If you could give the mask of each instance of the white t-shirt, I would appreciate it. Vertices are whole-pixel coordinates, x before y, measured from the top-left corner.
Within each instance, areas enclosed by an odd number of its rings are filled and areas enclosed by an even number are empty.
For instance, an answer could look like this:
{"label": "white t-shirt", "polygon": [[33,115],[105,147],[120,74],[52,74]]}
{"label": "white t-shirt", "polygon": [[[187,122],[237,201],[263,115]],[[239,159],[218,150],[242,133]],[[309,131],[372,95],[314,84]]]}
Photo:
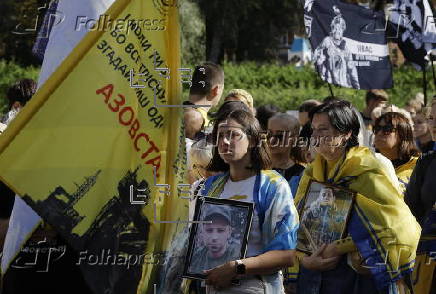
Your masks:
{"label": "white t-shirt", "polygon": [[[227,182],[224,187],[223,191],[220,196],[220,198],[225,199],[229,199],[247,202],[254,202],[253,195],[256,176],[253,176],[249,178],[241,181],[234,182],[229,178]],[[253,218],[249,234],[247,252],[246,257],[256,256],[261,254],[262,250],[261,233],[259,222],[259,218],[255,208],[254,211]]]}
{"label": "white t-shirt", "polygon": [[[219,197],[223,199],[228,199],[249,202],[254,202],[253,195],[256,176],[253,176],[249,178],[241,181],[234,182],[229,178],[227,182],[224,187],[223,191]],[[252,222],[249,234],[246,257],[256,256],[262,253],[261,231],[260,229],[259,218],[256,209],[254,209]],[[193,219],[194,215],[195,205],[195,198],[191,198],[189,209],[189,219]],[[197,180],[192,186],[191,195],[193,195],[193,191],[195,191],[201,181],[202,180]]]}

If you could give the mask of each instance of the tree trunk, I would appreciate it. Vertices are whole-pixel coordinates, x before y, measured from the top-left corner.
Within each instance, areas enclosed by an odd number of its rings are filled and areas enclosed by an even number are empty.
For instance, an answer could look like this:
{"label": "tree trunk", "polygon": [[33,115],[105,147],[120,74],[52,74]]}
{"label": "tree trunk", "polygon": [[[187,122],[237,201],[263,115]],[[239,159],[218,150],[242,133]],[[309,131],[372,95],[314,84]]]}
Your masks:
{"label": "tree trunk", "polygon": [[212,40],[210,49],[209,53],[207,57],[208,60],[218,64],[220,60],[221,53],[222,47],[222,31],[220,23],[218,21],[214,27],[214,29],[212,33]]}

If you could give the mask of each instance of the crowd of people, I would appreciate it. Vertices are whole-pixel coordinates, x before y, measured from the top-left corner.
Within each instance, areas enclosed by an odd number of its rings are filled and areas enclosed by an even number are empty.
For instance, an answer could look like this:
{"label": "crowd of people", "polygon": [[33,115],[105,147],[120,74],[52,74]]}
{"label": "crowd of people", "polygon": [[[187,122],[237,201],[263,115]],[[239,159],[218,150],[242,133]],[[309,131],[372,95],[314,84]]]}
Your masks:
{"label": "crowd of people", "polygon": [[[298,116],[280,111],[273,105],[255,106],[255,98],[245,89],[233,89],[224,94],[224,70],[219,66],[207,61],[194,69],[188,102],[184,102],[184,127],[186,142],[188,180],[196,196],[190,204],[191,212],[198,196],[253,202],[254,211],[248,239],[246,256],[234,260],[236,251],[219,243],[232,238],[231,224],[238,221],[219,209],[212,209],[208,215],[215,225],[203,225],[208,247],[201,248],[191,267],[201,268],[207,260],[209,267],[204,271],[205,281],[191,280],[186,288],[190,293],[237,293],[358,294],[377,293],[390,294],[403,293],[436,294],[435,246],[436,240],[436,183],[433,173],[436,169],[436,97],[427,106],[419,93],[402,109],[390,104],[388,95],[382,90],[371,90],[366,93],[366,108],[360,112],[349,102],[339,97],[315,97],[302,103],[298,109]],[[335,232],[322,236],[335,236],[332,242],[315,247],[309,252],[298,249],[299,234],[303,234],[299,220],[312,182],[322,183],[352,191],[354,195],[349,217],[336,216],[337,222],[345,222],[342,234]],[[1,133],[36,91],[36,82],[23,78],[8,90],[9,109],[0,122]],[[2,197],[0,221],[0,245],[3,245],[16,195],[0,181]],[[23,279],[37,283],[34,271],[22,271],[11,269],[3,280],[3,293],[19,293],[28,286],[19,282]],[[312,218],[322,223],[323,201],[336,207],[333,189],[327,188],[312,212]],[[59,244],[68,245],[47,226],[38,228],[27,243],[49,236]],[[70,271],[76,254],[69,248],[63,263],[51,269],[54,276],[61,275],[64,270]],[[90,293],[76,265],[71,274],[82,293]],[[312,229],[321,227],[307,225],[303,233],[310,235]]]}
{"label": "crowd of people", "polygon": [[[303,294],[412,293],[425,294],[436,293],[435,253],[436,194],[432,188],[436,189],[432,168],[436,168],[436,97],[426,106],[421,94],[417,94],[403,109],[389,103],[389,97],[384,90],[367,90],[365,108],[361,113],[349,102],[339,97],[321,97],[303,102],[298,109],[298,117],[280,111],[273,105],[264,105],[254,108],[256,98],[244,89],[233,89],[223,96],[224,72],[219,66],[212,63],[205,63],[196,67],[193,77],[189,101],[190,107],[185,109],[185,124],[189,179],[195,189],[195,195],[227,199],[236,199],[255,203],[254,215],[248,239],[248,249],[245,258],[228,261],[205,271],[205,283],[191,281],[190,293],[292,293]],[[350,190],[356,195],[348,219],[336,217],[346,222],[345,230],[340,238],[306,253],[298,249],[298,236],[302,229],[299,220],[312,181]],[[231,283],[236,277],[242,281],[238,286]],[[206,74],[197,79],[200,68]],[[218,110],[212,114],[213,105]]]}

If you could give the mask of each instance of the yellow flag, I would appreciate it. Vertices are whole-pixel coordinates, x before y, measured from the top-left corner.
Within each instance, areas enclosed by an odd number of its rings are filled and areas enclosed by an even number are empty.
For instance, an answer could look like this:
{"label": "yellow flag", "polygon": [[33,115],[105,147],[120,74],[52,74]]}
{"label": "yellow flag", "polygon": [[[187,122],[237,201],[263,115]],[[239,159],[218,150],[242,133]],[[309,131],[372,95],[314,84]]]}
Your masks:
{"label": "yellow flag", "polygon": [[[177,3],[173,1],[145,0],[117,0],[95,24],[94,30],[85,37],[41,88],[0,138],[0,177],[79,252],[79,263],[90,285],[96,293],[123,293],[149,292],[155,286],[160,263],[180,227],[174,221],[187,219],[187,202],[177,192],[177,185],[183,183],[186,158],[184,151],[184,139],[180,126],[181,108],[164,106],[180,104],[181,81]],[[79,20],[77,29],[90,23]]]}

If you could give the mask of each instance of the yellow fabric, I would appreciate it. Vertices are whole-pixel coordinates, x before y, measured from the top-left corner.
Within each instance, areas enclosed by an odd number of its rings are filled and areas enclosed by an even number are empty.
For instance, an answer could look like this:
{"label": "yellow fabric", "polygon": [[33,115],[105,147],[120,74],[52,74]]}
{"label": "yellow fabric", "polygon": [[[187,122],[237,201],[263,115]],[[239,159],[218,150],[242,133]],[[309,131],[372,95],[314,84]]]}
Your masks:
{"label": "yellow fabric", "polygon": [[402,165],[398,166],[395,170],[397,176],[399,180],[401,189],[401,195],[403,199],[404,195],[407,185],[409,183],[411,175],[415,167],[418,157],[413,156],[409,161]]}
{"label": "yellow fabric", "polygon": [[202,115],[203,119],[203,127],[208,127],[210,123],[210,121],[208,117],[208,111],[206,109],[202,108],[193,108],[197,111]]}
{"label": "yellow fabric", "polygon": [[[88,33],[85,37],[35,95],[0,137],[0,178],[19,195],[28,195],[32,201],[45,201],[58,186],[73,194],[84,181],[92,187],[74,204],[74,209],[82,219],[71,229],[79,238],[89,231],[95,219],[113,197],[120,197],[119,185],[128,172],[136,172],[135,176],[138,183],[147,183],[150,191],[136,191],[141,187],[132,187],[135,201],[148,200],[141,213],[149,221],[146,255],[155,258],[156,254],[167,250],[177,232],[184,227],[175,223],[163,223],[159,221],[182,221],[188,218],[187,200],[177,195],[177,184],[185,184],[184,174],[185,156],[180,146],[184,146],[184,138],[180,126],[181,108],[163,107],[156,105],[181,105],[180,52],[177,4],[158,1],[128,0],[117,0],[105,14],[105,23],[98,23],[99,28]],[[137,291],[145,293],[152,293],[156,269],[162,266],[144,261],[142,279]],[[159,30],[149,29],[143,20],[159,20]],[[155,184],[168,184],[169,196],[161,193],[165,188]],[[129,201],[129,193],[123,192],[123,201]],[[133,80],[129,80],[129,71],[133,69]],[[154,166],[157,170],[156,182],[153,176]],[[159,71],[155,68],[169,68],[166,72]],[[165,79],[165,73],[170,74],[170,79]],[[134,88],[130,85],[139,85],[143,88]],[[50,223],[55,228],[60,224]],[[88,179],[92,176],[95,182]]]}
{"label": "yellow fabric", "polygon": [[[353,147],[348,151],[344,160],[339,160],[327,173],[327,178],[325,178],[324,171],[326,164],[325,160],[318,154],[313,163],[306,168],[299,185],[295,200],[297,205],[303,199],[311,179],[321,182],[325,182],[333,176],[338,167],[338,172],[333,180],[333,184],[347,177],[356,177],[350,181],[348,188],[358,193],[354,202],[369,220],[382,244],[383,249],[387,251],[388,269],[392,271],[397,269],[401,266],[413,263],[420,235],[421,228],[400,196],[400,191],[389,179],[388,173],[382,164],[378,162],[370,150],[365,147]],[[380,244],[377,249],[381,251]]]}
{"label": "yellow fabric", "polygon": [[436,282],[435,280],[436,276],[435,271],[436,265],[436,261],[432,258],[425,254],[421,254],[416,257],[415,269],[412,275],[412,281],[414,293],[419,294],[429,294],[433,283],[433,287],[436,287]]}
{"label": "yellow fabric", "polygon": [[357,248],[353,241],[351,237],[349,237],[335,241],[336,246],[339,252],[343,254],[355,251],[357,250]]}

